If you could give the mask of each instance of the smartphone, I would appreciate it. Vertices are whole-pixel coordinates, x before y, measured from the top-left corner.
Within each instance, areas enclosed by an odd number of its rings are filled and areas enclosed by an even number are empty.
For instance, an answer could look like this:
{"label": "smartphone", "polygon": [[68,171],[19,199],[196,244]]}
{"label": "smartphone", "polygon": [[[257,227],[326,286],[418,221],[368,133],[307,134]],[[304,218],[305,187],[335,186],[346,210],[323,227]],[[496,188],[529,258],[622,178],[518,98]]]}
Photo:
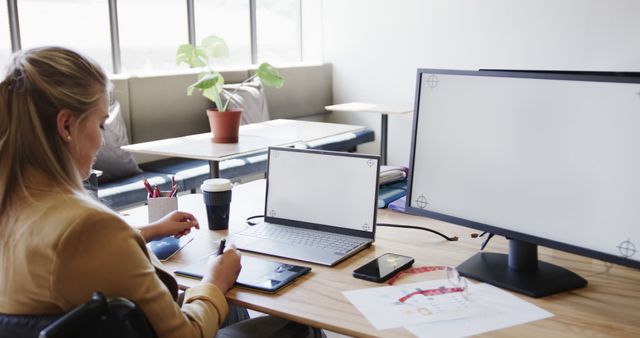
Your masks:
{"label": "smartphone", "polygon": [[353,271],[353,277],[367,280],[381,283],[386,281],[400,271],[408,268],[413,264],[414,260],[412,257],[390,253],[386,253],[360,267]]}

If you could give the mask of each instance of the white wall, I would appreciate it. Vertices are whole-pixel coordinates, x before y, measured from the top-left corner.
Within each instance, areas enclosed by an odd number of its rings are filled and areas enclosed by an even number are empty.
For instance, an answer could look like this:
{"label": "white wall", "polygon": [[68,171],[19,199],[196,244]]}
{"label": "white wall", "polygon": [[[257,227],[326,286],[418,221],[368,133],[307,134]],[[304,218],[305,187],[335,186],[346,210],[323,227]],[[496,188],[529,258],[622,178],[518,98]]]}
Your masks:
{"label": "white wall", "polygon": [[[482,68],[557,69],[640,71],[640,1],[634,0],[354,0],[323,0],[322,13],[317,13],[322,17],[324,61],[334,64],[334,103],[357,101],[413,106],[416,68],[478,69]],[[389,116],[389,164],[408,164],[412,119],[408,116]],[[330,121],[363,124],[375,129],[379,137],[379,117],[369,113],[332,113]],[[363,146],[358,151],[377,153],[380,145],[376,143]]]}

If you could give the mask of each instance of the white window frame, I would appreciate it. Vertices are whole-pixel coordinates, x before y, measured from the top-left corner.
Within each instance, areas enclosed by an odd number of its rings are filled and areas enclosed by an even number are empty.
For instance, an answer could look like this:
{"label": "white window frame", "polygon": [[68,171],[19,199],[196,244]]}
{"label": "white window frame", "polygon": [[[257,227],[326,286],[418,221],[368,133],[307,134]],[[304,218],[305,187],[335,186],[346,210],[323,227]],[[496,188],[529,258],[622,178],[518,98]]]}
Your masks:
{"label": "white window frame", "polygon": [[[113,71],[114,75],[120,73],[122,68],[121,57],[119,33],[117,5],[118,0],[108,0],[111,43],[111,48]],[[21,50],[21,42],[17,0],[7,0],[12,53]],[[256,0],[249,0],[250,22],[250,30],[251,60],[252,64],[256,64],[258,52],[256,20]],[[195,46],[195,30],[194,7],[194,0],[185,0],[187,7],[186,13],[188,20],[188,42]]]}

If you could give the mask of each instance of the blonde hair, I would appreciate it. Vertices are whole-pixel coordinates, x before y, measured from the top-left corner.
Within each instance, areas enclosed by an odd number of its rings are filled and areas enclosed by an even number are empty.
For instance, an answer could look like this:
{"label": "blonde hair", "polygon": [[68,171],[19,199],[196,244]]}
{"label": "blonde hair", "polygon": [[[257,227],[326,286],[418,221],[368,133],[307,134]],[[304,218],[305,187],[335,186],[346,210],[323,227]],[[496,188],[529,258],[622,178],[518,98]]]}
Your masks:
{"label": "blonde hair", "polygon": [[109,80],[99,65],[88,58],[74,51],[59,47],[41,47],[18,52],[8,66],[6,75],[0,84],[0,166],[0,220],[6,219],[18,194],[29,196],[26,186],[25,172],[34,170],[45,174],[52,185],[70,192],[78,192],[83,191],[81,179],[72,159],[64,146],[57,129],[57,114],[64,109],[70,110],[80,120],[87,111],[95,107],[107,93],[109,86]]}

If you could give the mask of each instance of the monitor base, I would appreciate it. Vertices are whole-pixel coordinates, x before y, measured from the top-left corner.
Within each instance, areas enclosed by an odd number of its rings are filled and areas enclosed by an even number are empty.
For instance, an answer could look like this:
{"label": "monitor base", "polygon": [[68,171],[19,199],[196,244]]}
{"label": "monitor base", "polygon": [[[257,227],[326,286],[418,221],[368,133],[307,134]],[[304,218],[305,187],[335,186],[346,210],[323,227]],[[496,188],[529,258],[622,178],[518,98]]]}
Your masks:
{"label": "monitor base", "polygon": [[488,253],[480,252],[459,265],[457,269],[461,275],[467,277],[481,281],[506,289],[537,298],[585,287],[587,282],[584,278],[562,267],[541,261],[537,261],[537,269],[525,270],[517,270],[509,266],[509,258],[508,254]]}

